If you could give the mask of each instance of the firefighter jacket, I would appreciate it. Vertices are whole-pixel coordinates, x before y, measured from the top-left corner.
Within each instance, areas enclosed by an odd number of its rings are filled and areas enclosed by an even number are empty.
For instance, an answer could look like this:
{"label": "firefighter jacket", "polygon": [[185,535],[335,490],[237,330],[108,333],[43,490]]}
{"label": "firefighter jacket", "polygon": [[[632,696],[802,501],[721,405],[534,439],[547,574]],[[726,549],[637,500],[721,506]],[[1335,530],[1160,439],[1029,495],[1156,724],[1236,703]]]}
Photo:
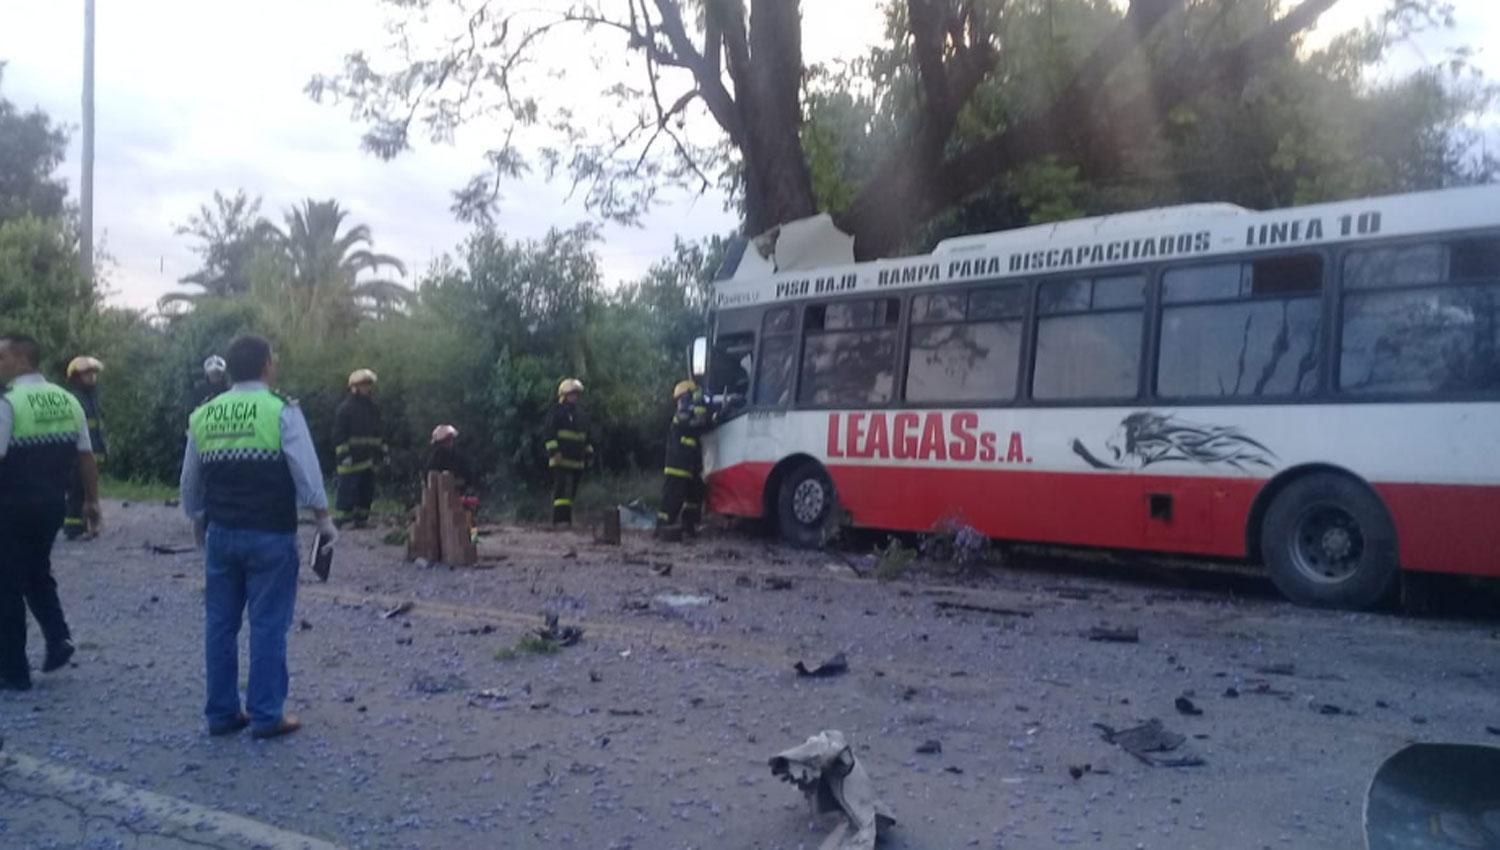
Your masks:
{"label": "firefighter jacket", "polygon": [[713,424],[713,417],[701,391],[695,390],[680,397],[670,426],[665,455],[664,473],[669,476],[694,478],[702,473],[702,453],[699,439]]}
{"label": "firefighter jacket", "polygon": [[584,469],[594,450],[589,440],[589,424],[587,414],[576,404],[560,401],[553,405],[546,418],[543,430],[544,445],[549,457],[549,467],[580,470]]}
{"label": "firefighter jacket", "polygon": [[337,474],[349,474],[372,470],[386,459],[387,449],[383,437],[383,431],[379,406],[368,396],[351,392],[337,408],[335,415],[334,436]]}
{"label": "firefighter jacket", "polygon": [[106,453],[105,431],[99,404],[97,387],[69,383],[69,389],[76,398],[83,409],[96,462],[103,463]]}

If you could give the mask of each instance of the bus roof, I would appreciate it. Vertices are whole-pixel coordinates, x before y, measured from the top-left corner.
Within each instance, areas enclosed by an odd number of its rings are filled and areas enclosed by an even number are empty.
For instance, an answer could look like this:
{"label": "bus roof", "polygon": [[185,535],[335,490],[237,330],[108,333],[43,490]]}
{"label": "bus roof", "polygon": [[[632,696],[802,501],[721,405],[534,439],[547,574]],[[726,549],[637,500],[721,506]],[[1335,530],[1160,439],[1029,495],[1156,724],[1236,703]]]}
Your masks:
{"label": "bus roof", "polygon": [[1259,212],[1229,204],[1192,204],[1075,220],[944,240],[930,254],[771,274],[739,274],[715,284],[715,305],[727,309],[846,294],[865,293],[1071,272],[1092,274],[1149,263],[1272,251],[1286,251],[1374,239],[1500,227],[1500,185],[1487,185],[1361,199]]}

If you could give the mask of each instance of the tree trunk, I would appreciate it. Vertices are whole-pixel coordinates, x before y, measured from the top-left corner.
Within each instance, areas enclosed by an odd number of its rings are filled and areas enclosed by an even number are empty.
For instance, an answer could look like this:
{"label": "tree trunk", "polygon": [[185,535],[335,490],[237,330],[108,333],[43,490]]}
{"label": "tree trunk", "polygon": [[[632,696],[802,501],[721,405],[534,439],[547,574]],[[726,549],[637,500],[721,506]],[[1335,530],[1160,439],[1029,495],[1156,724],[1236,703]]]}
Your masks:
{"label": "tree trunk", "polygon": [[744,136],[741,148],[745,170],[746,210],[745,228],[747,235],[756,235],[778,224],[816,214],[817,208],[810,174],[800,136],[803,119],[800,96],[803,70],[799,0],[752,0],[746,53],[738,64],[731,52],[731,73],[735,75]]}

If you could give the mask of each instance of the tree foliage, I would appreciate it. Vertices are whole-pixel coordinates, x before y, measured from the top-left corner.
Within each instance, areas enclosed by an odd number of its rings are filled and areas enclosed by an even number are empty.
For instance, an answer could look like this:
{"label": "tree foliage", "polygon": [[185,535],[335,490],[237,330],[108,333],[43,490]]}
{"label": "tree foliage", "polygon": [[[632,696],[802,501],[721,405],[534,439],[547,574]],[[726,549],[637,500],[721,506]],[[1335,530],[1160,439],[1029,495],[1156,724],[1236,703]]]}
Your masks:
{"label": "tree foliage", "polygon": [[[0,97],[0,222],[30,215],[43,220],[63,217],[67,183],[52,176],[65,157],[68,134],[39,109],[24,113],[10,100]],[[3,83],[4,62],[0,62],[0,83]]]}
{"label": "tree foliage", "polygon": [[[1068,181],[1087,183],[1091,193],[1123,205],[1148,183],[1178,183],[1183,195],[1200,197],[1214,165],[1173,155],[1185,150],[1243,156],[1248,169],[1303,156],[1298,144],[1333,140],[1301,135],[1321,99],[1371,94],[1357,76],[1375,54],[1417,25],[1451,23],[1452,5],[1441,0],[1396,0],[1373,26],[1311,62],[1302,53],[1302,35],[1338,0],[1130,0],[888,0],[889,39],[851,74],[828,76],[804,63],[799,0],[577,0],[552,4],[503,0],[385,0],[393,41],[389,54],[350,54],[341,73],[311,80],[310,94],[349,103],[356,119],[368,125],[364,146],[385,158],[400,154],[418,134],[441,142],[472,121],[495,133],[488,170],[456,194],[456,210],[482,219],[499,199],[501,182],[536,169],[567,176],[599,215],[634,221],[662,187],[728,184],[741,203],[749,234],[828,207],[867,259],[918,243],[934,222],[976,203],[1018,205],[1025,194],[1048,216],[1075,211]],[[1261,194],[1284,200],[1340,187],[1317,184],[1283,166],[1294,191],[1241,170],[1237,195]],[[579,52],[592,48],[598,99],[593,105],[554,92],[588,74]],[[1431,140],[1455,151],[1444,115],[1429,113]],[[1228,147],[1190,147],[1200,142],[1226,142]]]}

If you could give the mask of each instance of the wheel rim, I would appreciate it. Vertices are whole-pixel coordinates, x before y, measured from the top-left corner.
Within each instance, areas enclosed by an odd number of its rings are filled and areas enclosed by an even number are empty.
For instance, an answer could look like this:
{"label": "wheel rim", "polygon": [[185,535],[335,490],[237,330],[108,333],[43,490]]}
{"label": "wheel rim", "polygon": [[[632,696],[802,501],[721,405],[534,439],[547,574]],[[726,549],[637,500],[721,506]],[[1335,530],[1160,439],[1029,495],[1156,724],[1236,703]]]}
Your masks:
{"label": "wheel rim", "polygon": [[792,505],[794,517],[802,524],[811,525],[822,519],[827,503],[827,493],[822,483],[815,478],[810,478],[799,483],[793,491]]}
{"label": "wheel rim", "polygon": [[1338,505],[1325,503],[1311,506],[1303,511],[1295,524],[1291,542],[1292,561],[1300,573],[1310,580],[1324,584],[1334,584],[1348,580],[1359,570],[1365,549],[1363,532],[1357,519],[1350,513]]}

